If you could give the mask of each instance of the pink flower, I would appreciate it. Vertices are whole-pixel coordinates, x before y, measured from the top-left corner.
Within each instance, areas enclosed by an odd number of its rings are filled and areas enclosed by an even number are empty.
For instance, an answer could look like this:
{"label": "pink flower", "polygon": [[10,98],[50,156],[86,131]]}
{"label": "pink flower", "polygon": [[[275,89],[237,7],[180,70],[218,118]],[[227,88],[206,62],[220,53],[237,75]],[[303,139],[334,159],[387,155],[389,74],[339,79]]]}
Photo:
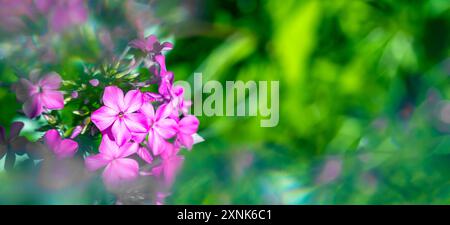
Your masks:
{"label": "pink flower", "polygon": [[125,158],[137,152],[139,147],[137,143],[129,142],[121,146],[116,143],[110,139],[108,135],[104,135],[101,143],[99,149],[99,154],[87,157],[85,161],[86,168],[90,171],[95,171],[106,166],[104,170],[102,175],[104,183],[109,187],[114,187],[118,186],[121,182],[125,181],[129,181],[137,178],[139,174],[139,166],[137,162],[133,159]]}
{"label": "pink flower", "polygon": [[177,131],[177,126],[176,121],[168,117],[172,112],[172,107],[168,104],[164,104],[159,107],[155,113],[153,105],[148,102],[143,104],[140,111],[145,115],[146,119],[146,129],[148,131],[144,134],[135,134],[138,142],[143,141],[147,133],[148,135],[148,143],[154,155],[158,155],[167,149],[167,145],[171,145],[165,140],[174,137]]}
{"label": "pink flower", "polygon": [[61,79],[58,74],[53,72],[45,75],[43,78],[39,79],[36,72],[32,72],[30,75],[30,80],[24,79],[20,79],[18,83],[15,87],[16,95],[18,100],[24,102],[23,109],[24,112],[27,117],[32,118],[36,117],[42,114],[43,110],[58,110],[64,108],[64,100],[63,95],[59,90],[61,83]]}
{"label": "pink flower", "polygon": [[173,48],[173,44],[169,42],[160,43],[155,35],[151,35],[144,39],[136,39],[132,41],[131,41],[129,45],[134,48],[140,49],[143,52],[147,54],[152,53],[156,55],[160,55],[162,51],[165,51],[170,50]]}
{"label": "pink flower", "polygon": [[193,135],[196,134],[199,125],[199,121],[196,117],[192,115],[189,115],[184,117],[178,122],[178,126],[177,141],[179,143],[188,149],[191,149],[193,144],[194,144],[194,140]]}
{"label": "pink flower", "polygon": [[110,132],[119,146],[123,145],[131,139],[131,132],[141,133],[146,131],[145,125],[146,119],[144,115],[140,113],[135,113],[141,108],[143,100],[141,92],[138,90],[131,90],[124,96],[122,90],[115,86],[109,86],[105,88],[103,99],[104,106],[93,112],[91,118],[93,123],[103,132],[109,132],[108,128],[110,128]]}
{"label": "pink flower", "polygon": [[70,158],[74,156],[78,148],[78,143],[70,139],[62,139],[58,131],[54,129],[47,131],[44,136],[44,140],[46,144],[56,157],[58,159]]}

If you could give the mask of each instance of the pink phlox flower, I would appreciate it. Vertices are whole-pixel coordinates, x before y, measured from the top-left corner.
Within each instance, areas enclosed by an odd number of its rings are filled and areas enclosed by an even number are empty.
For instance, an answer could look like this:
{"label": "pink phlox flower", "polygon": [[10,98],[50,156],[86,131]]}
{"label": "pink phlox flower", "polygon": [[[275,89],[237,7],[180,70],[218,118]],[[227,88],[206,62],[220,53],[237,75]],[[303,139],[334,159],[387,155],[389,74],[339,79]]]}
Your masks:
{"label": "pink phlox flower", "polygon": [[134,90],[128,91],[124,97],[122,90],[115,86],[109,86],[105,88],[103,99],[104,106],[92,113],[91,118],[93,123],[104,133],[109,132],[120,147],[132,138],[131,132],[135,132],[139,133],[146,132],[146,120],[145,115],[137,112],[141,107],[143,102],[142,93],[138,90]]}
{"label": "pink phlox flower", "polygon": [[37,71],[33,71],[30,75],[30,80],[21,78],[15,86],[16,96],[19,101],[24,102],[23,109],[26,116],[30,118],[34,118],[42,114],[43,111],[50,110],[58,110],[64,108],[64,102],[63,93],[58,90],[61,85],[61,78],[58,74],[53,72],[45,75],[41,78],[38,77]]}
{"label": "pink phlox flower", "polygon": [[146,126],[147,132],[144,134],[136,134],[137,141],[139,142],[143,141],[148,133],[148,144],[152,151],[155,156],[160,154],[168,148],[166,147],[170,144],[166,140],[170,138],[174,137],[177,131],[177,122],[169,117],[173,109],[170,104],[166,104],[160,105],[156,111],[156,113],[152,104],[147,102],[142,105],[140,111],[146,116]]}
{"label": "pink phlox flower", "polygon": [[139,174],[139,165],[134,159],[126,158],[137,152],[139,147],[138,143],[132,142],[128,142],[121,146],[120,147],[117,143],[110,139],[108,135],[103,135],[102,141],[99,147],[99,154],[93,155],[86,157],[85,162],[86,168],[90,171],[95,171],[101,168],[105,167],[102,176],[104,183],[109,187],[116,187],[125,181],[129,181],[133,180],[137,178]]}
{"label": "pink phlox flower", "polygon": [[62,139],[58,131],[54,129],[47,131],[44,136],[44,141],[51,151],[55,156],[58,159],[70,158],[74,156],[78,148],[78,143],[70,139]]}

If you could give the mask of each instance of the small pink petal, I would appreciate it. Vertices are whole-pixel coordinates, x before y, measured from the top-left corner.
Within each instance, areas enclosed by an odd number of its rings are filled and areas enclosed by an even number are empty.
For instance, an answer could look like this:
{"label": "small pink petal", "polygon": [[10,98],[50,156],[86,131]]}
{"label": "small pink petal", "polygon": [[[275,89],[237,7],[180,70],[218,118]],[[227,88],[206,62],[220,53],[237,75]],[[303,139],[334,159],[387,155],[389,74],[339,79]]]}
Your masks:
{"label": "small pink petal", "polygon": [[70,137],[72,139],[76,138],[81,132],[83,128],[83,127],[79,125],[74,128]]}
{"label": "small pink petal", "polygon": [[185,134],[193,134],[197,132],[199,124],[199,120],[195,116],[191,115],[187,115],[189,116],[186,116],[178,122],[179,129],[178,127],[179,131]]}
{"label": "small pink petal", "polygon": [[112,128],[111,130],[116,142],[120,147],[131,139],[131,134],[124,122],[125,121],[118,119],[120,120],[116,120],[112,126]]}
{"label": "small pink petal", "polygon": [[130,114],[125,114],[123,120],[123,121],[128,129],[129,131],[139,133],[147,132],[147,123],[146,121],[147,119],[144,114],[140,113],[132,113]]}
{"label": "small pink petal", "polygon": [[108,86],[107,88],[106,86],[103,96],[103,101],[104,105],[109,107],[117,112],[122,112],[124,107],[124,96],[123,91],[119,88],[115,86]]}
{"label": "small pink petal", "polygon": [[163,138],[168,139],[174,136],[177,132],[177,123],[172,119],[162,119],[155,123],[153,129],[158,132],[157,133],[163,137]]}
{"label": "small pink petal", "polygon": [[162,49],[163,51],[172,50],[173,48],[173,44],[169,42],[164,42],[162,45]]}
{"label": "small pink petal", "polygon": [[102,107],[98,109],[92,113],[91,118],[92,122],[100,129],[98,130],[102,131],[106,129],[111,126],[113,122],[117,119],[118,112],[106,106],[102,106]]}
{"label": "small pink petal", "polygon": [[179,135],[178,133],[178,138],[182,145],[183,144],[187,149],[191,150],[194,142],[192,135],[188,134],[186,134],[180,133]]}
{"label": "small pink petal", "polygon": [[127,157],[137,152],[139,147],[139,144],[135,142],[131,143],[132,142],[127,142],[129,143],[126,143],[122,146],[121,146],[119,150],[120,152],[118,156],[116,157],[122,158]]}
{"label": "small pink petal", "polygon": [[159,107],[156,111],[155,115],[155,119],[158,120],[166,118],[172,113],[173,109],[172,105],[170,104],[164,104],[160,106]]}
{"label": "small pink petal", "polygon": [[149,144],[152,150],[153,154],[154,155],[156,156],[160,154],[166,150],[169,143],[164,140],[159,134],[153,131],[149,133]]}
{"label": "small pink petal", "polygon": [[41,79],[39,81],[39,86],[43,88],[41,89],[48,90],[56,90],[60,88],[61,84],[62,81],[60,76],[57,73],[53,72],[46,75]]}
{"label": "small pink petal", "polygon": [[105,169],[103,173],[103,179],[106,185],[110,187],[114,187],[119,185],[124,181],[129,181],[137,178],[139,174],[139,168],[138,164],[135,160],[126,158],[122,158],[120,159],[116,159],[110,162]]}
{"label": "small pink petal", "polygon": [[147,148],[143,147],[140,147],[137,152],[137,153],[141,159],[142,159],[146,162],[150,164],[152,163],[153,159],[153,158]]}
{"label": "small pink petal", "polygon": [[109,158],[113,158],[116,156],[120,154],[120,150],[118,144],[117,146],[116,142],[110,139],[109,135],[103,135],[102,140],[99,147],[99,152],[107,156],[109,156]]}
{"label": "small pink petal", "polygon": [[9,140],[11,140],[19,136],[20,132],[24,126],[24,123],[19,121],[17,122],[13,122],[11,125],[9,137]]}
{"label": "small pink petal", "polygon": [[64,139],[66,140],[62,140],[58,146],[54,151],[55,154],[58,159],[70,158],[74,156],[78,148],[78,143],[70,139]]}
{"label": "small pink petal", "polygon": [[23,106],[23,110],[26,116],[30,118],[34,118],[40,115],[41,115],[42,111],[43,111],[42,104],[40,100],[40,98],[38,94],[32,96],[26,101],[25,102]]}
{"label": "small pink petal", "polygon": [[51,110],[63,109],[64,107],[64,100],[62,92],[49,90],[45,90],[40,94],[40,98],[44,107]]}
{"label": "small pink petal", "polygon": [[155,114],[153,105],[149,102],[147,102],[143,104],[140,110],[144,115],[152,119],[153,119]]}
{"label": "small pink petal", "polygon": [[15,86],[15,90],[17,99],[22,102],[28,101],[30,97],[39,92],[39,87],[36,85],[32,84],[29,80],[21,78]]}
{"label": "small pink petal", "polygon": [[52,129],[47,131],[44,136],[44,140],[47,146],[49,146],[52,151],[53,151],[59,146],[61,141],[61,137],[59,133],[56,129]]}
{"label": "small pink petal", "polygon": [[142,97],[142,93],[138,90],[132,90],[128,92],[127,93],[124,98],[124,112],[127,113],[132,113],[140,109],[142,105],[143,101]]}
{"label": "small pink petal", "polygon": [[99,169],[107,165],[112,159],[106,155],[101,153],[96,155],[86,157],[85,161],[85,165],[88,170],[90,171],[94,171]]}

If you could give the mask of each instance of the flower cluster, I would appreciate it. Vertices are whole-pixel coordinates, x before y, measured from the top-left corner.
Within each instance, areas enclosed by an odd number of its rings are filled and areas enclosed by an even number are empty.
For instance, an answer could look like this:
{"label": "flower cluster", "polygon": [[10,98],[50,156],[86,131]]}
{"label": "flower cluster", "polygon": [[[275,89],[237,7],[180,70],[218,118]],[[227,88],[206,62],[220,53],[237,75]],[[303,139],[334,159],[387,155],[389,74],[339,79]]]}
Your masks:
{"label": "flower cluster", "polygon": [[[106,69],[86,68],[85,72],[90,77],[85,84],[82,78],[79,82],[63,81],[56,72],[42,73],[38,71],[31,72],[29,78],[22,77],[14,87],[18,100],[23,102],[23,113],[30,118],[36,118],[43,116],[48,122],[48,128],[41,142],[46,145],[49,153],[57,161],[78,156],[84,158],[86,169],[92,172],[103,168],[102,178],[107,187],[113,189],[142,176],[153,176],[166,187],[170,187],[183,159],[178,153],[183,148],[190,150],[194,144],[204,140],[197,133],[199,121],[195,116],[187,114],[191,103],[183,98],[184,91],[182,87],[173,85],[174,74],[167,70],[163,52],[172,49],[173,45],[168,42],[161,43],[152,35],[146,38],[131,41],[126,51],[119,59]],[[78,104],[79,109],[73,111],[77,118],[72,125],[64,124],[58,111],[64,108],[68,104]],[[80,148],[77,139],[80,135],[94,138],[100,136],[101,141],[97,151]],[[133,47],[140,54],[131,55],[130,63],[124,63],[126,53]],[[150,77],[139,74],[139,67],[150,71]],[[159,192],[157,196],[166,196],[166,193]],[[31,150],[30,155],[36,153]]]}

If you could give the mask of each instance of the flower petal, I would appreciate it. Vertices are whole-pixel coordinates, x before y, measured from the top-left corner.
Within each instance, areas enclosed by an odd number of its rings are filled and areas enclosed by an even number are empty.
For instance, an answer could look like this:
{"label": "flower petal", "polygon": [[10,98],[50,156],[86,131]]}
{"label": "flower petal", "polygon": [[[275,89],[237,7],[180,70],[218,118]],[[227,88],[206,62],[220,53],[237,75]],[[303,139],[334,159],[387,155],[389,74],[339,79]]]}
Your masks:
{"label": "flower petal", "polygon": [[54,151],[55,154],[58,159],[70,158],[74,156],[78,148],[78,144],[77,142],[70,139],[64,139],[66,140],[62,140],[58,146]]}
{"label": "flower petal", "polygon": [[172,104],[169,104],[165,103],[167,104],[162,104],[156,111],[155,116],[155,120],[159,120],[167,118],[172,113],[173,109]]}
{"label": "flower petal", "polygon": [[139,147],[139,144],[135,142],[128,142],[119,148],[120,152],[118,156],[116,157],[121,158],[127,157],[137,152]]}
{"label": "flower petal", "polygon": [[107,156],[107,155],[101,153],[99,154],[86,157],[85,161],[85,165],[87,169],[87,170],[92,171],[98,170],[98,169],[103,167],[107,165],[112,159]]}
{"label": "flower petal", "polygon": [[143,101],[143,97],[141,92],[138,90],[130,90],[132,91],[128,91],[124,98],[124,112],[127,113],[132,113],[140,109],[142,105]]}
{"label": "flower petal", "polygon": [[137,178],[139,174],[139,166],[137,162],[135,160],[126,158],[122,158],[120,159],[116,159],[110,162],[105,169],[103,173],[103,179],[106,185],[110,187],[115,187],[121,184],[122,181],[129,181]]}
{"label": "flower petal", "polygon": [[91,118],[92,122],[98,127],[100,131],[104,131],[106,129],[111,126],[111,125],[117,118],[118,112],[106,106],[102,106],[102,107],[98,109],[92,113]]}
{"label": "flower petal", "polygon": [[117,112],[121,112],[123,110],[124,106],[124,95],[122,90],[116,86],[109,86],[105,88],[103,96],[103,101],[104,105],[109,107]]}
{"label": "flower petal", "polygon": [[165,51],[173,49],[173,44],[169,42],[164,42],[162,45],[162,51]]}
{"label": "flower petal", "polygon": [[161,70],[160,74],[162,75],[163,73],[167,72],[166,66],[165,63],[165,56],[163,55],[156,55],[155,57],[155,61],[159,64],[160,68],[160,72]]}
{"label": "flower petal", "polygon": [[147,148],[143,147],[139,147],[141,148],[138,148],[137,154],[138,154],[140,158],[144,160],[146,162],[150,164],[152,163],[153,159],[153,158]]}
{"label": "flower petal", "polygon": [[113,158],[120,153],[119,147],[116,143],[116,142],[110,139],[109,135],[103,135],[102,140],[99,147],[99,151],[100,153],[105,155],[112,159]]}
{"label": "flower petal", "polygon": [[59,133],[56,129],[52,129],[47,131],[44,136],[44,140],[47,146],[54,152],[57,148],[59,145],[61,141],[61,137]]}
{"label": "flower petal", "polygon": [[198,129],[199,124],[199,120],[195,116],[191,115],[186,116],[178,122],[178,128],[181,133],[188,134],[190,135],[196,133]]}
{"label": "flower petal", "polygon": [[42,104],[40,100],[40,98],[38,94],[32,96],[26,101],[25,102],[22,108],[26,116],[30,118],[34,118],[40,115],[41,115],[42,111],[43,111]]}
{"label": "flower petal", "polygon": [[52,72],[43,77],[43,78],[39,80],[39,86],[46,90],[56,90],[60,88],[62,80],[58,73]]}
{"label": "flower petal", "polygon": [[149,133],[149,144],[152,150],[153,154],[154,155],[156,156],[160,154],[166,150],[169,143],[164,140],[159,134],[153,131]]}
{"label": "flower petal", "polygon": [[177,137],[181,144],[186,147],[186,148],[190,150],[191,149],[194,142],[192,135],[188,134],[179,133]]}
{"label": "flower petal", "polygon": [[13,122],[11,126],[10,131],[9,140],[11,140],[19,136],[20,132],[24,126],[24,123],[19,121],[15,122]]}
{"label": "flower petal", "polygon": [[116,142],[118,146],[121,146],[127,142],[131,139],[131,134],[124,122],[125,121],[118,119],[120,120],[116,120],[112,126],[112,128],[111,130]]}
{"label": "flower petal", "polygon": [[21,78],[15,85],[14,87],[16,94],[17,99],[22,102],[23,102],[27,101],[30,97],[31,96],[37,93],[39,89],[37,85],[35,85],[28,80],[26,79]]}
{"label": "flower petal", "polygon": [[143,104],[140,110],[140,112],[144,114],[147,117],[152,120],[153,120],[155,114],[153,105],[149,102],[147,102]]}
{"label": "flower petal", "polygon": [[123,120],[123,121],[126,125],[126,126],[131,132],[142,133],[147,132],[148,128],[147,119],[144,114],[138,113],[132,113],[130,114],[125,114]]}
{"label": "flower petal", "polygon": [[168,139],[174,136],[177,132],[177,123],[172,119],[162,119],[164,120],[159,120],[158,122],[154,124],[154,130],[158,132],[158,134],[162,136],[163,138]]}
{"label": "flower petal", "polygon": [[42,100],[42,105],[48,109],[52,110],[63,109],[64,107],[64,98],[62,93],[58,91],[46,90],[45,90],[40,94],[41,102]]}

